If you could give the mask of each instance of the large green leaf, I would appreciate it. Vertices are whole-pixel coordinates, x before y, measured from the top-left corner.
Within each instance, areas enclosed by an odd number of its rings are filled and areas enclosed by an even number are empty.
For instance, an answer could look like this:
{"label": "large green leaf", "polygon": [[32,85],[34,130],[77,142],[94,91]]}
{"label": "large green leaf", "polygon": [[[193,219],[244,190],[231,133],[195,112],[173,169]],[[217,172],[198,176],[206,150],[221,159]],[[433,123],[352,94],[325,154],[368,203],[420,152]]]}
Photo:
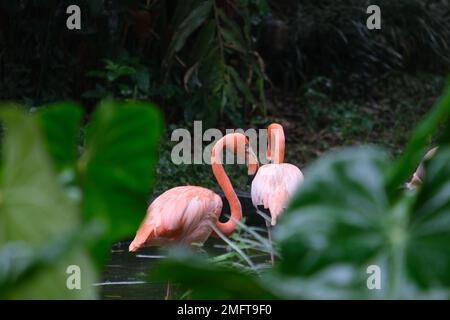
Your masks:
{"label": "large green leaf", "polygon": [[[450,285],[448,271],[450,267],[450,252],[447,247],[450,236],[450,182],[449,153],[433,159],[427,169],[427,180],[419,194],[411,193],[403,194],[395,205],[391,206],[384,188],[387,161],[380,152],[368,149],[350,149],[323,157],[310,167],[305,174],[307,178],[287,211],[282,217],[275,236],[279,242],[282,258],[276,270],[273,285],[283,295],[296,298],[422,298],[427,297],[448,298]],[[381,290],[369,290],[366,284],[369,275],[365,273],[370,265],[380,266],[382,279]]]}
{"label": "large green leaf", "polygon": [[80,123],[82,115],[82,111],[76,104],[70,103],[59,103],[40,109],[37,115],[42,126],[46,144],[49,152],[57,166],[59,170],[67,168],[71,168],[75,165],[77,157],[77,142],[79,141]]}
{"label": "large green leaf", "polygon": [[[366,148],[345,150],[325,156],[309,167],[305,174],[308,178],[302,186],[300,191],[292,202],[289,210],[282,216],[280,225],[276,232],[283,240],[283,244],[293,242],[304,245],[295,247],[295,252],[290,252],[291,246],[282,246],[282,250],[286,251],[286,255],[280,265],[286,273],[301,273],[308,274],[336,259],[352,261],[363,261],[382,244],[382,240],[378,234],[382,227],[382,220],[387,218],[387,200],[383,190],[383,177],[382,173],[387,163],[386,157],[376,150]],[[341,246],[336,246],[332,252],[329,251],[330,245],[335,243],[327,240],[340,240]]]}
{"label": "large green leaf", "polygon": [[448,147],[441,146],[438,152],[432,160],[426,163],[425,168],[426,173],[423,184],[415,201],[412,209],[410,225],[411,232],[407,258],[408,258],[408,267],[410,272],[422,288],[428,288],[439,285],[450,287],[450,250],[447,249],[450,242],[450,151]]}
{"label": "large green leaf", "polygon": [[[17,109],[5,108],[0,112],[0,117],[4,124],[6,133],[2,142],[3,165],[0,180],[0,246],[19,241],[29,246],[39,246],[44,245],[50,240],[72,234],[77,231],[80,226],[79,216],[77,208],[66,196],[56,178],[54,167],[45,147],[39,127],[35,119]],[[66,258],[60,260],[49,268],[36,273],[31,281],[9,292],[6,297],[13,298],[40,299],[57,299],[90,298],[95,297],[95,292],[92,286],[96,275],[89,257],[82,249],[75,249],[67,254]],[[66,286],[67,275],[66,270],[69,265],[78,265],[82,271],[81,283],[82,290],[68,290]]]}
{"label": "large green leaf", "polygon": [[[384,154],[377,150],[366,148],[345,150],[325,156],[310,166],[305,173],[306,179],[299,192],[291,204],[289,209],[281,218],[274,237],[279,241],[282,259],[277,266],[278,272],[285,280],[279,283],[284,286],[286,282],[298,283],[290,293],[297,298],[309,298],[308,294],[316,295],[314,287],[324,294],[329,290],[330,299],[337,289],[342,295],[345,289],[359,287],[358,295],[367,290],[363,281],[368,263],[382,253],[382,249],[387,245],[389,230],[384,228],[391,223],[387,203],[387,197],[384,191],[383,171],[387,165],[387,160]],[[308,291],[298,291],[303,288],[309,288]],[[339,285],[346,287],[338,290]]]}
{"label": "large green leaf", "polygon": [[62,260],[78,246],[84,246],[89,242],[96,240],[102,231],[101,224],[95,223],[84,228],[77,230],[71,234],[65,234],[54,239],[47,241],[45,245],[32,245],[19,241],[8,242],[7,244],[1,247],[0,254],[0,297],[7,297],[11,291],[16,290],[30,280],[33,281],[33,277],[47,268],[51,268]]}
{"label": "large green leaf", "polygon": [[155,167],[158,157],[159,139],[162,128],[162,121],[159,113],[156,108],[148,104],[136,102],[121,103],[117,104],[107,100],[97,108],[87,129],[86,135],[86,150],[80,159],[80,165],[84,195],[84,213],[87,221],[99,217],[107,227],[107,236],[97,249],[96,256],[102,261],[109,245],[114,241],[121,240],[125,237],[132,237],[144,215],[154,179]]}

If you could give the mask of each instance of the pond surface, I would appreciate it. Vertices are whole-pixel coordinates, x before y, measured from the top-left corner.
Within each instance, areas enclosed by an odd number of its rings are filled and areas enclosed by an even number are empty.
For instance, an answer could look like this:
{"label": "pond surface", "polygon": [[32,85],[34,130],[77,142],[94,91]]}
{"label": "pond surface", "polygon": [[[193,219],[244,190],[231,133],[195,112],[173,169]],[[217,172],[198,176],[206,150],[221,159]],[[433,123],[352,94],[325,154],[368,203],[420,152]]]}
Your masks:
{"label": "pond surface", "polygon": [[[148,282],[147,276],[159,260],[165,258],[161,254],[161,250],[155,247],[144,248],[136,252],[128,252],[128,246],[131,241],[123,241],[114,245],[111,250],[111,254],[108,263],[106,264],[102,273],[102,281],[94,285],[100,287],[100,298],[105,299],[164,299],[166,292],[166,283]],[[239,194],[243,210],[244,216],[248,225],[262,225],[263,221],[255,212],[248,195],[243,194]],[[225,244],[220,239],[210,238],[205,244],[203,248],[211,255],[216,255],[226,252],[217,246]],[[224,204],[223,215],[228,214],[229,210],[226,200],[224,198]]]}

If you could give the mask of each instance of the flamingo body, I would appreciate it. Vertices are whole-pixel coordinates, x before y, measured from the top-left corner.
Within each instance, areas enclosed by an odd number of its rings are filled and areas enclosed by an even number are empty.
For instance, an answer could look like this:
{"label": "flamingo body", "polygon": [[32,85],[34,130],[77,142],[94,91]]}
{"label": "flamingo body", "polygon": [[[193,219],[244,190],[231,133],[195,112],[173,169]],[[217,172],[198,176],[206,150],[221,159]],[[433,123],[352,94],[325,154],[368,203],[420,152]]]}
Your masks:
{"label": "flamingo body", "polygon": [[304,178],[303,174],[297,166],[287,163],[282,163],[280,164],[268,164],[261,166],[252,182],[251,191],[252,202],[255,207],[262,206],[266,209],[269,209],[271,216],[271,224],[275,225],[278,217],[286,206],[289,198],[293,195],[299,185],[303,182]]}
{"label": "flamingo body", "polygon": [[204,243],[211,234],[212,230],[211,223],[215,224],[219,218],[223,205],[221,197],[212,191],[203,187],[193,186],[180,186],[168,190],[156,198],[151,204],[147,210],[146,215],[133,240],[129,247],[129,251],[135,251],[144,246],[154,246],[169,245],[175,243],[180,243],[189,245],[193,243]]}

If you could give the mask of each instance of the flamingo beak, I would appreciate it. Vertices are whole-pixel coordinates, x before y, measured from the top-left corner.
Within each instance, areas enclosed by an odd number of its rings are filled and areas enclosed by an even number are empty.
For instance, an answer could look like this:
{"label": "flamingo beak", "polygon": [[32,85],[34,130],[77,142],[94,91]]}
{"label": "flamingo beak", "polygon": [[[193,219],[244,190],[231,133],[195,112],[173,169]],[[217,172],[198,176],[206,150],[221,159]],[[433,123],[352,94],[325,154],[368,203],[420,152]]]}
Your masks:
{"label": "flamingo beak", "polygon": [[248,175],[255,175],[258,169],[258,165],[259,165],[257,156],[255,154],[250,146],[249,145],[246,151],[247,165],[248,171]]}

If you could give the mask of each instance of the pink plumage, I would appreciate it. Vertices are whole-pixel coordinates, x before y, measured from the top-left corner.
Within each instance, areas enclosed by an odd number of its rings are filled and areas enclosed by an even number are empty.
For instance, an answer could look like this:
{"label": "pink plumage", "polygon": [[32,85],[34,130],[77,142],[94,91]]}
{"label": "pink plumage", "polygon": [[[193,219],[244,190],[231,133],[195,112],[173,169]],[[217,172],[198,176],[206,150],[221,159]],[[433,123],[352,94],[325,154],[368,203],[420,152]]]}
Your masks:
{"label": "pink plumage", "polygon": [[186,244],[199,243],[204,243],[211,234],[212,230],[211,226],[209,222],[215,224],[220,215],[223,205],[220,196],[208,189],[196,186],[180,186],[168,190],[155,199],[149,207],[146,215],[133,241],[130,245],[129,250],[134,251],[143,246],[162,245],[167,245],[173,242]]}
{"label": "pink plumage", "polygon": [[286,206],[289,198],[294,194],[299,185],[303,182],[304,178],[302,173],[299,168],[291,164],[284,163],[282,164],[266,164],[259,169],[252,183],[251,190],[251,194],[253,205],[256,207],[262,205],[265,209],[269,209],[271,216],[271,224],[275,225],[278,217],[282,212]]}

